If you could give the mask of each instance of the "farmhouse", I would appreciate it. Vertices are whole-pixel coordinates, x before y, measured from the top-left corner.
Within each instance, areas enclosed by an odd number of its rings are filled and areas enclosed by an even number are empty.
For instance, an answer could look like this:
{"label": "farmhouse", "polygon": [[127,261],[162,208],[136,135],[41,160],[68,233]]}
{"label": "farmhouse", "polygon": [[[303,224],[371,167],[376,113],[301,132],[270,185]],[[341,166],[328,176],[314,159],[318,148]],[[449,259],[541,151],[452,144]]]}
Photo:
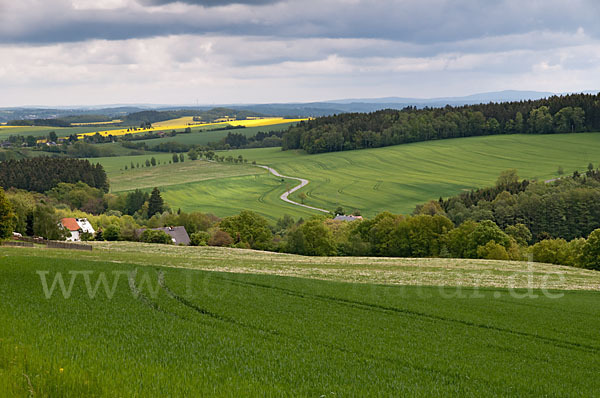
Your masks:
{"label": "farmhouse", "polygon": [[61,223],[62,227],[70,231],[71,236],[67,237],[67,241],[81,241],[81,234],[84,233],[95,234],[95,230],[90,223],[86,218],[62,218]]}

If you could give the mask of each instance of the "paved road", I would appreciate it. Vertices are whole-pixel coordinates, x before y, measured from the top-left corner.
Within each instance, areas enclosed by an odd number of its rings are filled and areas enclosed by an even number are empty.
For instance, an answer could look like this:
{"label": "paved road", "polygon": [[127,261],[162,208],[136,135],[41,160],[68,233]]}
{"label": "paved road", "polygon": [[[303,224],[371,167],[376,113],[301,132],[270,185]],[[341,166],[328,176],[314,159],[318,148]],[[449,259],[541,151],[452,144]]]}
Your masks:
{"label": "paved road", "polygon": [[287,176],[282,175],[274,169],[270,167],[262,165],[258,165],[258,167],[264,168],[277,177],[291,179],[296,180],[300,182],[300,184],[281,195],[280,199],[288,203],[310,209],[326,213],[330,212],[327,210],[302,204],[289,199],[289,195],[304,187],[309,184],[309,180],[304,179],[295,177]]}

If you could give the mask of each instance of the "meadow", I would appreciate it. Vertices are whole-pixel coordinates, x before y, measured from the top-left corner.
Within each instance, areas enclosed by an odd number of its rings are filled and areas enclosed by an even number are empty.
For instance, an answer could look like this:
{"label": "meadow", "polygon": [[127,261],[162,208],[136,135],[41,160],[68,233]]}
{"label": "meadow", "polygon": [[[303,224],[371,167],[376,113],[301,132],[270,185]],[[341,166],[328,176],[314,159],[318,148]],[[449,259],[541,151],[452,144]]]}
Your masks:
{"label": "meadow", "polygon": [[[226,156],[242,156],[250,161],[271,166],[282,174],[309,179],[310,184],[290,197],[300,203],[299,192],[306,192],[305,204],[333,210],[340,205],[348,211],[359,210],[364,216],[372,216],[383,211],[406,214],[411,213],[417,204],[457,194],[466,190],[493,185],[500,172],[510,168],[516,168],[520,177],[542,181],[558,177],[557,170],[560,165],[569,174],[576,170],[585,171],[590,162],[597,167],[600,161],[600,134],[592,133],[546,135],[507,135],[444,140],[373,149],[310,155],[299,151],[283,151],[279,148],[267,148],[236,150],[219,153]],[[308,217],[318,213],[282,202],[278,197],[289,187],[296,185],[295,181],[282,181],[259,170],[252,175],[215,180],[177,183],[172,178],[172,169],[156,167],[153,181],[165,190],[165,197],[171,206],[182,210],[211,212],[220,216],[235,214],[244,208],[256,211],[273,221],[286,213],[297,217]],[[100,162],[106,166],[110,178],[121,178],[119,169],[130,162],[128,158],[100,158]],[[135,178],[127,184],[118,185],[120,190],[136,189]],[[197,163],[197,174],[202,176],[205,163]]]}
{"label": "meadow", "polygon": [[[600,326],[599,292],[595,291],[552,291],[555,299],[534,290],[535,297],[520,298],[505,288],[463,288],[459,290],[448,288],[340,282],[253,273],[210,272],[193,269],[211,261],[235,267],[240,261],[251,268],[250,259],[268,254],[248,251],[211,252],[214,249],[166,248],[149,245],[135,247],[120,244],[115,247],[96,246],[94,253],[67,253],[43,249],[1,249],[0,270],[0,392],[2,396],[376,396],[594,396],[600,388],[600,347],[597,331]],[[47,300],[38,271],[45,271],[49,287],[58,272],[68,280],[76,274],[69,299],[64,297],[59,286]],[[100,285],[91,299],[84,276],[88,277],[92,291],[100,275],[106,275],[109,291]],[[274,255],[269,262],[278,263],[284,256]],[[299,266],[322,260],[306,258]],[[174,268],[167,265],[181,266],[186,261],[190,268]],[[348,262],[346,269],[362,267]]]}

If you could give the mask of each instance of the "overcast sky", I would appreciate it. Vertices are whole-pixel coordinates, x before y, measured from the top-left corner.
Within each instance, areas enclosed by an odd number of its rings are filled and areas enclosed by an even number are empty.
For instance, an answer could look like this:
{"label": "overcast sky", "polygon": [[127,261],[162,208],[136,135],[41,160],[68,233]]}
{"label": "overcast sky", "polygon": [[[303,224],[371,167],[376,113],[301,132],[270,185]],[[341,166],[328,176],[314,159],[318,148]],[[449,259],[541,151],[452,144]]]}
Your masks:
{"label": "overcast sky", "polygon": [[188,104],[291,102],[388,96],[423,97],[456,96],[509,89],[566,92],[600,88],[600,2],[596,0],[259,0],[218,1],[210,0],[0,0],[0,106],[36,105],[77,105],[131,103]]}

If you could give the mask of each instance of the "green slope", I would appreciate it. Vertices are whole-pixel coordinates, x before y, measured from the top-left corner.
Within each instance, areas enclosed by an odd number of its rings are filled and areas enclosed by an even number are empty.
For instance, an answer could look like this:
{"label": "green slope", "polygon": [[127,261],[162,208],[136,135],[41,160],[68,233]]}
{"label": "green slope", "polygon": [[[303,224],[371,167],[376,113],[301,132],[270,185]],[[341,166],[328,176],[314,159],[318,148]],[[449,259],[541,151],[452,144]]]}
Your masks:
{"label": "green slope", "polygon": [[[299,192],[305,192],[308,196],[305,204],[332,210],[341,205],[347,210],[359,210],[368,217],[387,210],[397,213],[410,213],[417,204],[430,200],[457,194],[464,190],[492,185],[501,171],[510,168],[516,168],[522,178],[542,180],[554,178],[560,165],[568,174],[575,170],[584,171],[590,162],[597,166],[600,161],[600,134],[596,133],[558,135],[515,135],[480,137],[428,142],[365,150],[311,155],[296,151],[283,152],[278,148],[251,149],[223,152],[226,156],[239,156],[273,167],[283,174],[309,179],[311,184],[291,197],[298,201]],[[280,201],[279,197],[293,181],[283,182],[273,177],[269,177],[261,170],[256,171],[249,165],[244,165],[255,175],[225,179],[196,182],[189,180],[183,185],[173,177],[173,171],[165,167],[156,167],[154,183],[166,189],[166,199],[175,209],[211,211],[220,216],[233,214],[244,208],[254,210],[274,220],[286,213],[306,217],[316,213]],[[99,161],[106,165],[111,178],[118,182],[119,170],[133,158],[106,158]],[[119,190],[134,189],[137,183],[133,180],[129,184],[117,185]],[[198,162],[197,176],[204,174],[203,163]],[[171,155],[157,155],[167,161]],[[134,158],[143,161],[151,155]]]}

